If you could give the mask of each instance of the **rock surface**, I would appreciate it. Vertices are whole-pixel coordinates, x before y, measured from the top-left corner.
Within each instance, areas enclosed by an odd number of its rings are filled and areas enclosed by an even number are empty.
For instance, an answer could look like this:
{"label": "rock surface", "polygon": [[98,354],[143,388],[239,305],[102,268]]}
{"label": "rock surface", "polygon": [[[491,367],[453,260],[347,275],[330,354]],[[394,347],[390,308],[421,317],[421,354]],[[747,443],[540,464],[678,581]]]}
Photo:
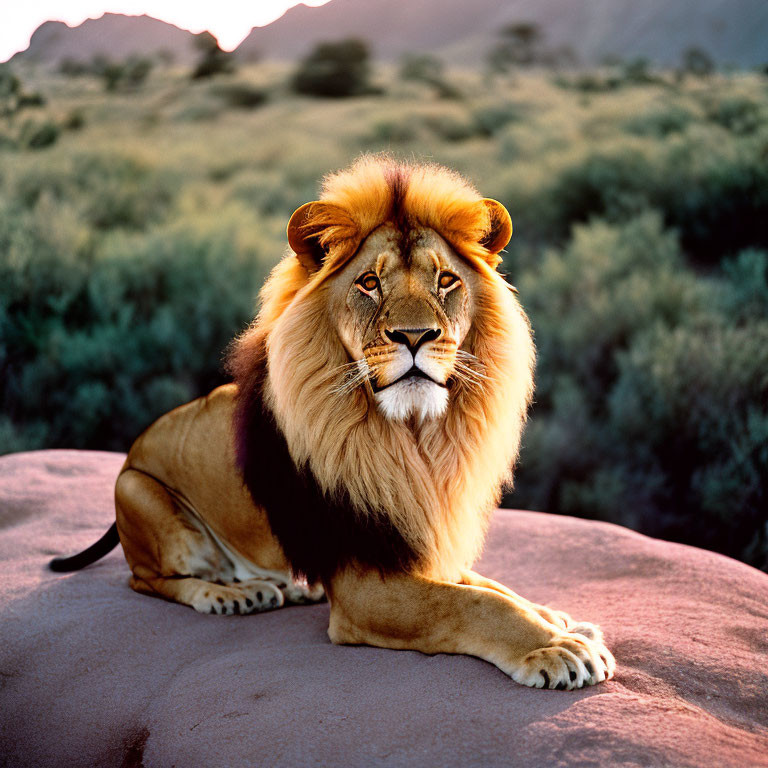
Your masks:
{"label": "rock surface", "polygon": [[45,567],[53,555],[74,553],[96,540],[113,521],[112,489],[123,455],[73,451],[43,451],[0,458],[0,763],[9,766],[366,766],[739,766],[768,766],[768,575],[717,554],[651,539],[613,525],[529,512],[498,511],[478,570],[531,598],[601,625],[619,666],[614,681],[574,692],[531,690],[517,685],[492,666],[474,658],[331,645],[326,636],[328,606],[292,607],[261,615],[222,617],[197,615],[189,608],[138,595],[127,586],[128,569],[119,549],[80,573],[56,575]]}

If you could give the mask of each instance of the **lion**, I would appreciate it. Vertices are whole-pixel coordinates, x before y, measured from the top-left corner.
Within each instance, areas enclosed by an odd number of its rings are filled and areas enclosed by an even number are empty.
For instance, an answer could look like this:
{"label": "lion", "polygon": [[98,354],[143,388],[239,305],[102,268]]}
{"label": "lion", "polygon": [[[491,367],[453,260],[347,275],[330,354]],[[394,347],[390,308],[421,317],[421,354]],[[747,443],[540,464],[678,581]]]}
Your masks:
{"label": "lion", "polygon": [[289,250],[263,285],[258,318],[231,346],[228,365],[234,381],[161,417],[133,443],[117,480],[115,492],[116,522],[102,539],[83,553],[51,564],[58,571],[87,566],[120,542],[131,571],[130,586],[136,591],[181,603],[206,614],[244,614],[327,598],[330,604],[328,635],[332,643],[472,655],[492,663],[521,685],[571,690],[610,679],[616,665],[598,627],[530,601],[472,570],[503,487],[510,484],[533,388],[534,348],[530,325],[514,291],[497,270],[513,229],[509,214],[499,202],[483,198],[467,180],[439,165],[400,162],[385,156],[364,156],[349,168],[326,177],[320,198],[297,209],[287,227]]}

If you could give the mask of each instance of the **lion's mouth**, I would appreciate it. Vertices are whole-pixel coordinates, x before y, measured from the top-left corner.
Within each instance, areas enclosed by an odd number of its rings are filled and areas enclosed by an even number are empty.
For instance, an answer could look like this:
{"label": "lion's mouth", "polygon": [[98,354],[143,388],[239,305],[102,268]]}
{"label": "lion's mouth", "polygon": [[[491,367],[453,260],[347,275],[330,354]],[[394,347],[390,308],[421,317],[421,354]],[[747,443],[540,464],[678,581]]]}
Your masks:
{"label": "lion's mouth", "polygon": [[439,382],[435,380],[423,371],[414,365],[409,370],[393,381],[385,385],[381,386],[377,385],[372,379],[371,384],[374,393],[380,392],[396,384],[412,378],[419,378],[424,379],[440,387],[448,389],[447,384]]}

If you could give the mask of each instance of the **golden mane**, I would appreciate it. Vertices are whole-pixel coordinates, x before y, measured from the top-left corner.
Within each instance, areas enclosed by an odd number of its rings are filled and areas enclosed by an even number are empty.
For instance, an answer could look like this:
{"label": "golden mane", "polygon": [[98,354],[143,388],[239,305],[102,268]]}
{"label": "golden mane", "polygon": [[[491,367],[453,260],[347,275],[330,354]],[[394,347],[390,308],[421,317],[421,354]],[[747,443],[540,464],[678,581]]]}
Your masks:
{"label": "golden mane", "polygon": [[[294,465],[308,469],[329,499],[344,493],[359,516],[369,516],[394,527],[418,556],[419,568],[432,575],[455,578],[459,569],[470,565],[480,552],[490,511],[498,504],[502,485],[510,480],[531,395],[534,351],[528,322],[513,293],[493,267],[499,260],[488,238],[496,213],[464,179],[437,165],[403,165],[386,158],[368,156],[345,171],[326,178],[320,204],[312,204],[302,225],[315,236],[328,255],[315,273],[308,272],[293,254],[288,254],[274,269],[261,293],[262,308],[253,326],[236,341],[230,364],[241,391],[254,385],[256,368],[267,358],[263,398],[285,439]],[[327,309],[327,296],[340,267],[352,256],[362,239],[379,225],[397,218],[411,226],[426,226],[436,230],[483,276],[475,300],[475,321],[462,348],[478,357],[486,378],[481,389],[456,382],[450,393],[450,404],[445,416],[416,425],[387,420],[370,401],[362,388],[348,392],[341,386],[347,357]]]}

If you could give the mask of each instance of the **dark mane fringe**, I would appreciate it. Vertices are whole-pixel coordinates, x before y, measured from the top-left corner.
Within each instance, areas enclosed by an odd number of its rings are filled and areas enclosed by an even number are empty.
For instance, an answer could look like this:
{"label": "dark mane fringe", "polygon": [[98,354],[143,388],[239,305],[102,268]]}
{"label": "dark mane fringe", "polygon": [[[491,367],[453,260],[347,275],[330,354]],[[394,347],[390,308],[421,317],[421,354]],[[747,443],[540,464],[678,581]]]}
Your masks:
{"label": "dark mane fringe", "polygon": [[265,510],[272,530],[280,543],[295,575],[305,577],[310,583],[319,582],[327,583],[339,569],[356,565],[378,570],[381,574],[412,571],[419,564],[417,555],[389,519],[373,513],[361,514],[354,509],[344,493],[332,499],[323,493],[308,467],[297,468],[290,455],[286,441],[264,401],[263,392],[267,377],[267,355],[264,335],[256,333],[253,337],[244,336],[231,349],[228,366],[239,389],[233,425],[238,466],[255,504]]}

